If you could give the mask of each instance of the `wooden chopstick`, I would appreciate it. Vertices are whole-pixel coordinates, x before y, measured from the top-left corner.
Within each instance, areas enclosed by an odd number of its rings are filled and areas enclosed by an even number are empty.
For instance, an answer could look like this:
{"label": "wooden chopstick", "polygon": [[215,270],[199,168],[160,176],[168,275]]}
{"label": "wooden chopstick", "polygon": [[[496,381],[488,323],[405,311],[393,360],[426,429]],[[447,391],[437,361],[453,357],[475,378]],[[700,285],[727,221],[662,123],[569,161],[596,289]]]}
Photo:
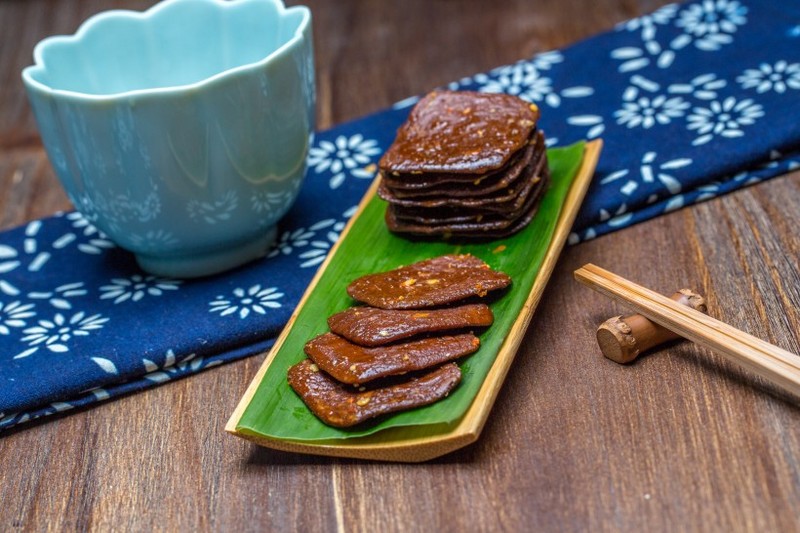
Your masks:
{"label": "wooden chopstick", "polygon": [[603,294],[630,306],[640,314],[687,339],[714,351],[800,398],[800,357],[755,337],[687,306],[681,305],[667,297],[639,285],[592,264],[587,264],[573,273],[578,281]]}

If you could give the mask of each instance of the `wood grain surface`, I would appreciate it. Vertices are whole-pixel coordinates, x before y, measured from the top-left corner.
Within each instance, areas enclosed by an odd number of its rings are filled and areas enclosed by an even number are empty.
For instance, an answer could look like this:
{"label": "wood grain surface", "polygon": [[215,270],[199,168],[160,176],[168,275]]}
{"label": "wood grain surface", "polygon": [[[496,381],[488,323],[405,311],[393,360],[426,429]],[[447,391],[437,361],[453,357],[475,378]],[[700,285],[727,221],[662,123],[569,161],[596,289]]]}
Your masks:
{"label": "wood grain surface", "polygon": [[[223,426],[264,357],[257,356],[85,410],[23,426],[0,436],[0,531],[534,531],[797,531],[800,527],[800,402],[689,342],[677,343],[624,367],[602,358],[593,335],[602,320],[626,310],[572,280],[572,270],[590,261],[667,295],[686,285],[707,295],[709,314],[797,354],[800,350],[800,176],[796,173],[569,248],[559,262],[479,442],[442,459],[419,465],[371,463],[269,451],[223,433]],[[351,119],[452,80],[580,39],[666,2],[626,0],[468,1],[318,1],[310,2],[315,19],[320,128]],[[3,228],[70,207],[42,150],[18,74],[30,61],[33,44],[48,34],[73,32],[88,15],[110,7],[145,8],[153,2],[97,0],[0,0],[0,219]]]}

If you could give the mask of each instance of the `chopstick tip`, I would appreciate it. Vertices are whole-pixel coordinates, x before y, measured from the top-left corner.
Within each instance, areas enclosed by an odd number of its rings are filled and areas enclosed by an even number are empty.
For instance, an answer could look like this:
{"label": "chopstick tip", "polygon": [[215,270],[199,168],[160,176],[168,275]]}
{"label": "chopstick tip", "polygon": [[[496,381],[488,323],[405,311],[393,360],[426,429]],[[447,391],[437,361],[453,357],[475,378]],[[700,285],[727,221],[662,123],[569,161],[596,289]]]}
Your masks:
{"label": "chopstick tip", "polygon": [[577,281],[585,284],[588,280],[588,278],[592,271],[596,270],[597,268],[593,263],[587,263],[574,271],[573,274],[574,277]]}

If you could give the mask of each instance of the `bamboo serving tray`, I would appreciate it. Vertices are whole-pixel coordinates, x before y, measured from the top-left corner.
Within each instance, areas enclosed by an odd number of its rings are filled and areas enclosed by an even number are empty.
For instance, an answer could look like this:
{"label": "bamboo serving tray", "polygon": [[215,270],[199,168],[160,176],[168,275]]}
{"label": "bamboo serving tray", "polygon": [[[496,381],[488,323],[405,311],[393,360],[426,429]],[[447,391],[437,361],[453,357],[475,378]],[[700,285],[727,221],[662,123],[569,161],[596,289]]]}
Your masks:
{"label": "bamboo serving tray", "polygon": [[[291,435],[278,437],[257,433],[242,422],[246,412],[258,395],[279,394],[261,385],[295,327],[311,338],[308,325],[297,320],[304,308],[315,303],[308,298],[321,298],[314,290],[342,244],[348,238],[351,229],[375,196],[378,184],[377,178],[361,202],[357,211],[311,282],[298,306],[233,413],[225,428],[227,432],[252,441],[259,445],[279,450],[310,454],[376,460],[406,462],[421,462],[446,454],[476,441],[484,425],[563,247],[592,178],[602,146],[602,140],[587,142],[577,172],[569,185],[558,215],[553,233],[538,271],[518,313],[504,334],[493,361],[464,414],[451,423],[412,425],[392,427],[361,436],[317,440],[295,439]],[[360,257],[353,257],[347,261],[359,262]],[[285,375],[286,367],[275,368]],[[370,250],[363,250],[364,257],[368,257]],[[319,319],[324,323],[326,316]],[[301,349],[298,358],[303,357]]]}

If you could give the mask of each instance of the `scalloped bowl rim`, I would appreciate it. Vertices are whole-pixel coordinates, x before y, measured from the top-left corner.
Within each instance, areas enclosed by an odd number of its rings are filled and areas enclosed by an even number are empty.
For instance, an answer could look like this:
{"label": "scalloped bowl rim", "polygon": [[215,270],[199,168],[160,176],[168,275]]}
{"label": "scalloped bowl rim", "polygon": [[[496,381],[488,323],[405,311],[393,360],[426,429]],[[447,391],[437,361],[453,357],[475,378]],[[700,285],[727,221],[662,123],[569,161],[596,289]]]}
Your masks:
{"label": "scalloped bowl rim", "polygon": [[167,7],[173,4],[188,3],[197,3],[197,0],[164,0],[144,11],[117,9],[105,11],[94,15],[83,22],[74,34],[50,36],[39,42],[33,50],[34,64],[23,69],[22,74],[23,81],[30,87],[47,94],[87,101],[105,102],[116,99],[133,97],[164,96],[202,90],[226,78],[246,73],[264,66],[283,54],[304,39],[303,33],[308,29],[311,17],[310,10],[305,6],[294,6],[287,8],[281,0],[201,0],[209,5],[213,5],[220,9],[232,9],[237,5],[263,3],[268,2],[276,6],[279,18],[288,13],[301,11],[302,17],[292,37],[261,59],[224,70],[195,82],[187,84],[141,89],[105,94],[93,94],[71,90],[53,88],[34,78],[35,74],[46,68],[45,49],[54,46],[78,46],[83,37],[95,26],[102,26],[106,20],[118,18],[134,19],[134,24],[147,24],[148,19],[154,19]]}

